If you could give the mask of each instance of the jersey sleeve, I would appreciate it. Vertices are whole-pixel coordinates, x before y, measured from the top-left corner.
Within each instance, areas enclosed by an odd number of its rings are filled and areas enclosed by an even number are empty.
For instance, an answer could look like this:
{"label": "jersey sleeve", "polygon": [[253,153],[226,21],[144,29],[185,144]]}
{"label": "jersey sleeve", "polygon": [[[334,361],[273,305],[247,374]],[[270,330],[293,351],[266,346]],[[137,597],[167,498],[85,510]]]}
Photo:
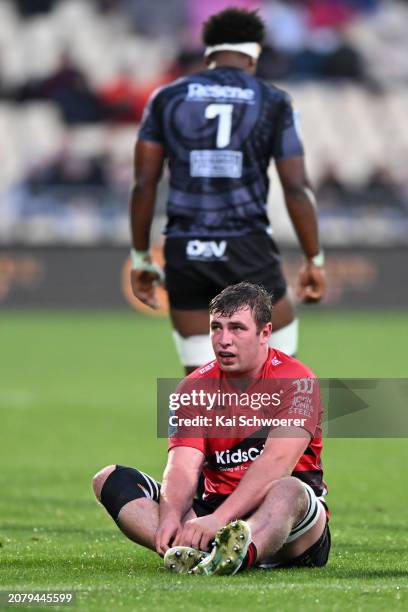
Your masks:
{"label": "jersey sleeve", "polygon": [[164,144],[164,136],[162,126],[162,122],[159,110],[159,99],[160,89],[151,95],[145,107],[143,114],[138,136],[142,140],[156,142],[160,144]]}
{"label": "jersey sleeve", "polygon": [[304,147],[300,136],[299,121],[299,115],[293,108],[291,100],[289,96],[285,95],[282,100],[279,109],[277,119],[277,125],[273,145],[272,156],[277,161],[284,160],[293,157],[304,156]]}
{"label": "jersey sleeve", "polygon": [[172,436],[174,437],[169,437],[168,442],[168,450],[177,447],[189,447],[194,448],[200,451],[205,455],[205,440],[202,438],[188,438],[176,437]]}
{"label": "jersey sleeve", "polygon": [[178,386],[175,394],[178,398],[177,407],[170,411],[169,424],[168,451],[174,447],[185,446],[195,448],[205,454],[206,440],[205,441],[206,429],[203,423],[200,419],[203,415],[203,411],[200,402],[194,401],[194,393],[201,388],[200,380],[189,377],[182,381]]}

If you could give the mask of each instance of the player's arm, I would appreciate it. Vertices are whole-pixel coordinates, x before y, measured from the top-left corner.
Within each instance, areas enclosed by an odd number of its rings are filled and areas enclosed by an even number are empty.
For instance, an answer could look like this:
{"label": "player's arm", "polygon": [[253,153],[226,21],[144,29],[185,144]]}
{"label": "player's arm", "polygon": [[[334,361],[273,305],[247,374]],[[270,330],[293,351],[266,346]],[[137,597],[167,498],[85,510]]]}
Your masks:
{"label": "player's arm", "polygon": [[292,474],[294,468],[310,442],[311,436],[306,430],[296,427],[290,428],[283,427],[275,429],[272,437],[268,437],[264,451],[260,457],[253,462],[236,488],[221,506],[215,512],[222,526],[235,518],[241,518],[252,512],[260,505],[267,494],[273,482]]}
{"label": "player's arm", "polygon": [[159,525],[156,535],[156,549],[159,554],[164,554],[173,540],[182,529],[182,521],[187,512],[191,509],[204,459],[203,453],[195,448],[185,446],[173,447],[169,452],[167,465],[164,472],[160,496],[159,515]]}
{"label": "player's arm", "polygon": [[151,261],[149,250],[150,231],[153,217],[156,198],[157,186],[162,173],[165,155],[163,146],[157,142],[140,139],[136,143],[134,159],[134,184],[131,192],[130,205],[130,219],[132,242],[132,261],[131,282],[134,295],[143,302],[154,308],[157,307],[155,296],[155,285],[162,279],[159,269]]}
{"label": "player's arm", "polygon": [[287,209],[306,259],[299,276],[298,297],[305,302],[314,302],[319,301],[323,298],[326,287],[326,283],[322,257],[317,257],[321,252],[319,244],[317,214],[315,197],[307,176],[303,156],[299,156],[276,161],[276,166],[283,191]]}
{"label": "player's arm", "polygon": [[175,539],[175,545],[185,545],[204,550],[208,549],[209,544],[220,527],[225,525],[234,519],[245,517],[258,507],[265,497],[274,481],[291,474],[301,455],[309,443],[311,437],[306,430],[300,429],[276,428],[273,438],[268,438],[264,451],[260,457],[253,463],[244,476],[237,487],[213,514],[186,521],[181,532]]}

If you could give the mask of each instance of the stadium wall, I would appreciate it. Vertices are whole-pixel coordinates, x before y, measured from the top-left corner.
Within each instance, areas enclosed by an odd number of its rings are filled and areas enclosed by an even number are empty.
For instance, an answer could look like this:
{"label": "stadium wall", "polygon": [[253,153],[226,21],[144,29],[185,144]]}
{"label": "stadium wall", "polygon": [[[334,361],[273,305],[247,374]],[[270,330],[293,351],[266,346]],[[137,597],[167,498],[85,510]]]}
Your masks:
{"label": "stadium wall", "polygon": [[[13,247],[9,248],[1,247],[0,252],[0,309],[99,309],[126,309],[132,307],[141,310],[145,308],[132,298],[128,280],[129,272],[128,249],[121,247],[86,247],[81,248],[63,247]],[[383,308],[403,308],[408,306],[408,284],[403,281],[400,271],[408,268],[408,249],[369,249],[335,249],[326,251],[327,271],[329,282],[328,297],[323,307],[378,309]],[[284,267],[293,287],[301,259],[297,250],[284,251]],[[166,311],[166,294],[162,290],[160,297],[162,308],[159,315]],[[156,260],[162,257],[160,247],[156,247]]]}

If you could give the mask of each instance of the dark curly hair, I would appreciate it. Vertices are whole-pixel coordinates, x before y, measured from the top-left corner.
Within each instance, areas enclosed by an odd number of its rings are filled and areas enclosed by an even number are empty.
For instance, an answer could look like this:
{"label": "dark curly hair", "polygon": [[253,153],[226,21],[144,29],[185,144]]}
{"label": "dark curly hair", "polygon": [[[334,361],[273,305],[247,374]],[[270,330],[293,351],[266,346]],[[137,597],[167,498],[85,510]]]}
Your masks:
{"label": "dark curly hair", "polygon": [[241,282],[237,284],[228,286],[212,299],[209,305],[209,314],[218,314],[225,317],[230,317],[236,312],[244,308],[250,308],[259,334],[265,325],[271,321],[272,317],[272,304],[273,296],[261,285],[248,282]]}
{"label": "dark curly hair", "polygon": [[210,17],[203,25],[203,29],[202,36],[205,46],[212,46],[220,44],[229,43],[257,42],[261,44],[263,40],[265,28],[264,23],[257,13],[257,11],[249,11],[244,9],[232,8],[228,8]]}

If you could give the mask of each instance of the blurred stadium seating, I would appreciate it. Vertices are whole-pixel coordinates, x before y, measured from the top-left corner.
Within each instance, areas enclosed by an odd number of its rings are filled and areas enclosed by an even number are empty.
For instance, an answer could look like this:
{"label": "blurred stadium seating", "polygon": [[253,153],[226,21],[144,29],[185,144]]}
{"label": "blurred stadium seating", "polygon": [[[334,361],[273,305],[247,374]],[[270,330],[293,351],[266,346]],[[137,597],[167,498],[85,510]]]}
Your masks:
{"label": "blurred stadium seating", "polygon": [[[151,90],[188,70],[197,69],[201,48],[197,35],[197,22],[207,15],[191,0],[170,0],[148,3],[137,0],[53,0],[31,2],[4,0],[0,1],[0,244],[26,243],[127,244],[127,196],[132,177],[133,146],[142,108]],[[217,7],[236,5],[260,9],[268,25],[268,39],[259,74],[291,92],[299,110],[309,169],[319,197],[323,242],[334,245],[361,244],[400,245],[408,243],[408,124],[405,119],[408,106],[408,49],[406,45],[408,26],[408,4],[399,0],[310,0],[299,2],[243,0],[239,2],[217,2]],[[281,241],[291,243],[294,238],[283,209],[281,194],[274,183],[270,198],[272,219]],[[158,207],[158,217],[164,213],[165,180]],[[205,10],[212,12],[214,8],[210,2]]]}

